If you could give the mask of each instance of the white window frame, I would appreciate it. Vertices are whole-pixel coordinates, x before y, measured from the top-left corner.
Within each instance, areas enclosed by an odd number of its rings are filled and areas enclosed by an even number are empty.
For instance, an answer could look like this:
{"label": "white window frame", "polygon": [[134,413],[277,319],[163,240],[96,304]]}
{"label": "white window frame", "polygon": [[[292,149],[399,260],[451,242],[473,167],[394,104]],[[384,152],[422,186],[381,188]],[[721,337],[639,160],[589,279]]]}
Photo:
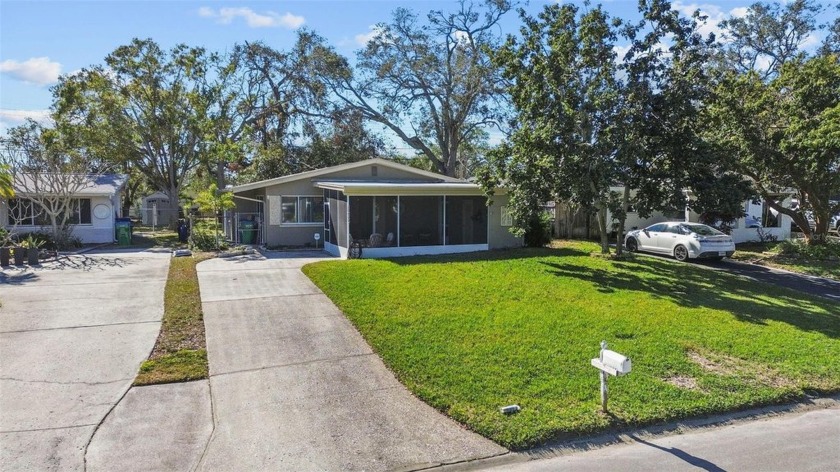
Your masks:
{"label": "white window frame", "polygon": [[505,205],[500,207],[500,226],[505,227],[509,227],[513,226],[513,219],[511,211],[509,206]]}
{"label": "white window frame", "polygon": [[[93,208],[95,205],[92,197],[78,197],[73,199],[75,204],[75,208],[79,213],[79,223],[69,223],[69,225],[87,227],[93,226]],[[26,201],[31,214],[25,218],[26,222],[19,222],[16,226],[27,227],[44,227],[49,226],[49,223],[40,224],[36,223],[37,217],[41,215],[42,210],[36,210],[36,203],[31,199],[24,197],[14,197],[13,200]],[[88,219],[91,221],[87,223],[82,223],[81,206],[81,200],[87,200],[91,203],[88,204]],[[11,215],[11,201],[9,199],[6,210],[8,216],[9,226],[13,226],[16,222],[16,218]]]}
{"label": "white window frame", "polygon": [[[324,216],[323,210],[324,196],[322,195],[280,195],[280,226],[323,226],[324,224],[323,218]],[[322,209],[322,221],[303,222],[299,222],[301,198],[318,198],[322,199],[321,205]],[[295,199],[295,222],[283,222],[282,219],[283,215],[282,208],[285,199],[291,199]]]}

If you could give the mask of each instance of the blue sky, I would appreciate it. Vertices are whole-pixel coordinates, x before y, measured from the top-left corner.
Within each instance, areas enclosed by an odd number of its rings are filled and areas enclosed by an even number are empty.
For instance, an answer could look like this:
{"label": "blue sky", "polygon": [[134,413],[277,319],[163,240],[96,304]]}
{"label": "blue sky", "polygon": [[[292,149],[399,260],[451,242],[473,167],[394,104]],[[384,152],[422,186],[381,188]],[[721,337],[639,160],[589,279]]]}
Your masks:
{"label": "blue sky", "polygon": [[[315,30],[349,58],[363,44],[373,25],[389,20],[391,11],[401,5],[423,13],[433,9],[452,10],[456,3],[452,1],[326,0],[222,2],[214,1],[38,1],[0,0],[0,132],[21,122],[24,117],[44,118],[51,101],[50,88],[60,74],[65,74],[93,64],[102,63],[104,57],[120,45],[128,43],[134,37],[150,37],[166,48],[179,43],[205,47],[210,50],[225,51],[237,42],[261,40],[278,49],[288,49],[294,41],[296,28],[303,27]],[[751,0],[717,0],[693,2],[674,2],[675,7],[687,13],[699,8],[709,14],[711,22],[707,29],[713,30],[717,22],[734,13],[742,12]],[[605,8],[614,16],[632,20],[636,15],[637,0],[604,1]],[[516,33],[520,22],[516,13],[509,13],[500,26],[504,33]],[[525,8],[534,14],[545,4],[545,0],[532,0]]]}

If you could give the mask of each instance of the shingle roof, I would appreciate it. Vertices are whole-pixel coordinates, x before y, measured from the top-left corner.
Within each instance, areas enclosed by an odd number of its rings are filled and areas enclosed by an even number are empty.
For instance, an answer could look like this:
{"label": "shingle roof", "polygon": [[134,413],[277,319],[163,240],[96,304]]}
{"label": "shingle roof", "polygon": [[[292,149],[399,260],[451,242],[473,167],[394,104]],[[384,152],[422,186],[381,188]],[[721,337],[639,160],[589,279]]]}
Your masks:
{"label": "shingle roof", "polygon": [[[128,178],[126,175],[118,174],[79,174],[80,180],[72,179],[72,187],[75,188],[74,195],[86,196],[111,195],[121,190],[126,183]],[[62,178],[56,178],[51,184],[49,174],[16,174],[14,177],[14,184],[15,194],[23,196],[38,193],[49,193],[52,186],[56,183],[60,183]]]}

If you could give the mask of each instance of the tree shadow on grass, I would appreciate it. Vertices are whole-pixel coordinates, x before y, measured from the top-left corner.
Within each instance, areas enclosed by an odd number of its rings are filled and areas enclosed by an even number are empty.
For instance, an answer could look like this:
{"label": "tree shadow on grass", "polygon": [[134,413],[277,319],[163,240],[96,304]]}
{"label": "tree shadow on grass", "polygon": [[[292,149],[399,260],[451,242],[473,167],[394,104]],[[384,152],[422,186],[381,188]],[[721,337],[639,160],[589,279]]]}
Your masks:
{"label": "tree shadow on grass", "polygon": [[493,250],[451,254],[399,257],[385,259],[391,262],[400,265],[434,264],[468,262],[512,260],[551,257],[572,257],[589,256],[590,252],[572,248],[543,248],[494,249]]}
{"label": "tree shadow on grass", "polygon": [[[840,337],[840,310],[827,301],[797,296],[798,292],[759,282],[750,282],[738,277],[681,264],[647,258],[639,261],[611,261],[611,269],[593,268],[575,264],[541,261],[555,276],[573,278],[589,282],[601,293],[608,294],[620,291],[634,291],[647,293],[656,298],[665,299],[684,307],[705,307],[729,312],[739,320],[762,325],[770,321],[776,321],[795,326],[802,330],[818,332],[834,338]],[[812,314],[814,304],[826,310],[824,314]],[[777,303],[760,298],[758,295],[771,296]]]}

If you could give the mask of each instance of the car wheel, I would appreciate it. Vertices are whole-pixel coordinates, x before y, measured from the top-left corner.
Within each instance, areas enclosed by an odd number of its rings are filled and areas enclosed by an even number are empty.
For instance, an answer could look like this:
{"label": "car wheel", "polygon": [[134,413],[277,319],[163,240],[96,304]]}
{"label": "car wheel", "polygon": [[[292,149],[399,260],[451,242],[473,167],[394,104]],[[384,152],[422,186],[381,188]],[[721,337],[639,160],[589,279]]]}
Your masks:
{"label": "car wheel", "polygon": [[631,238],[627,240],[626,245],[626,249],[630,252],[637,252],[638,250],[638,242],[633,238]]}
{"label": "car wheel", "polygon": [[675,259],[682,262],[686,261],[689,257],[687,248],[682,245],[677,245],[674,250],[674,255]]}

